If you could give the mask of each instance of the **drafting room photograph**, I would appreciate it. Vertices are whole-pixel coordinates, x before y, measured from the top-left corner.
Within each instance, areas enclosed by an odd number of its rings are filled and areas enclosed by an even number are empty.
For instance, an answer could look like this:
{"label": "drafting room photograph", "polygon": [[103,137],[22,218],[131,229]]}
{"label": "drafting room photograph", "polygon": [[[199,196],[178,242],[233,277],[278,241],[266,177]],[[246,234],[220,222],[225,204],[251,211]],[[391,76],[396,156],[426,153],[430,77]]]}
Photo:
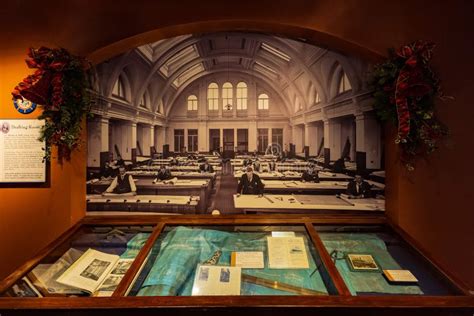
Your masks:
{"label": "drafting room photograph", "polygon": [[471,34],[474,4],[468,1],[437,2],[420,0],[405,2],[304,0],[284,1],[151,1],[16,0],[0,5],[0,315],[239,315],[246,313],[270,315],[474,315],[474,223],[471,157],[474,110],[471,105],[474,44]]}

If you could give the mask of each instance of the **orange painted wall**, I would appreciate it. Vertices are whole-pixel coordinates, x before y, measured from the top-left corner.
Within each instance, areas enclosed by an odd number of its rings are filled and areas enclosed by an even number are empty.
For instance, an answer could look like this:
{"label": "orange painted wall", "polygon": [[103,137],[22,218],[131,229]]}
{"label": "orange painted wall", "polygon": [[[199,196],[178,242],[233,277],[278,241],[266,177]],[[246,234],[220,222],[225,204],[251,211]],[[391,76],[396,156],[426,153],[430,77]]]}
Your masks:
{"label": "orange painted wall", "polygon": [[[85,182],[84,166],[85,152],[75,154],[71,162],[60,166],[54,161],[51,165],[51,188],[23,189],[0,188],[0,250],[2,254],[0,262],[0,279],[54,239],[66,229],[83,217],[85,204],[82,198],[78,198],[78,194],[85,194]],[[30,115],[21,115],[14,109],[10,93],[12,88],[29,73],[22,56],[26,53],[24,49],[6,55],[2,54],[0,62],[0,118],[35,118],[40,113],[38,109]]]}
{"label": "orange painted wall", "polygon": [[[42,43],[62,46],[98,61],[141,44],[164,37],[187,33],[234,29],[270,31],[302,37],[320,45],[362,56],[374,57],[375,53],[385,54],[387,48],[419,39],[432,40],[438,44],[433,63],[441,78],[446,93],[455,97],[454,101],[438,104],[441,118],[451,129],[449,141],[427,162],[420,162],[414,174],[408,175],[396,163],[396,147],[392,144],[387,144],[387,214],[453,273],[474,288],[474,253],[472,249],[474,236],[471,232],[474,221],[472,209],[474,169],[470,159],[474,141],[473,132],[474,112],[472,101],[474,43],[471,39],[473,3],[469,1],[398,1],[358,0],[228,1],[201,1],[198,7],[194,1],[149,1],[145,0],[125,1],[100,0],[94,1],[75,0],[65,1],[41,1],[41,7],[34,1],[12,1],[2,6],[0,24],[0,117],[18,117],[11,107],[10,90],[28,72],[23,63],[25,47]],[[0,278],[6,274],[84,214],[84,179],[85,157],[83,152],[75,156],[73,162],[62,167],[53,166],[52,189],[0,189],[0,253],[8,255],[6,260],[0,260]]]}

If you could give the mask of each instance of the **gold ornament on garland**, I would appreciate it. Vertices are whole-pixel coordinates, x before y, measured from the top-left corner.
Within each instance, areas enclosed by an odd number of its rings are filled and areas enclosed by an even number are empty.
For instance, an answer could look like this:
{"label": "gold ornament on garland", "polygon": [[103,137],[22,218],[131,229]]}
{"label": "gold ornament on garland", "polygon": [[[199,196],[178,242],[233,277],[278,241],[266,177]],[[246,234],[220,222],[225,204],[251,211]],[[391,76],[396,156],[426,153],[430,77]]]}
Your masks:
{"label": "gold ornament on garland", "polygon": [[42,47],[38,49],[30,48],[26,62],[29,68],[38,69],[32,74],[27,77],[15,87],[12,93],[14,99],[26,99],[42,106],[43,112],[37,119],[45,119],[45,125],[41,132],[40,141],[46,141],[46,147],[45,160],[51,160],[51,148],[54,144],[58,149],[58,161],[62,163],[62,159],[69,160],[72,151],[80,146],[81,124],[84,117],[90,113],[90,100],[88,90],[90,86],[86,70],[91,65],[84,58],[72,55],[66,49],[60,48],[54,49]]}
{"label": "gold ornament on garland", "polygon": [[421,155],[432,153],[437,147],[439,142],[448,132],[447,128],[436,118],[434,106],[435,97],[446,99],[441,90],[439,80],[432,70],[429,64],[435,44],[421,40],[402,47],[398,51],[391,50],[389,59],[385,62],[375,65],[370,83],[374,90],[373,94],[375,101],[374,107],[379,118],[383,121],[391,121],[397,125],[398,130],[395,142],[400,148],[400,159],[409,171],[414,171],[415,159]]}

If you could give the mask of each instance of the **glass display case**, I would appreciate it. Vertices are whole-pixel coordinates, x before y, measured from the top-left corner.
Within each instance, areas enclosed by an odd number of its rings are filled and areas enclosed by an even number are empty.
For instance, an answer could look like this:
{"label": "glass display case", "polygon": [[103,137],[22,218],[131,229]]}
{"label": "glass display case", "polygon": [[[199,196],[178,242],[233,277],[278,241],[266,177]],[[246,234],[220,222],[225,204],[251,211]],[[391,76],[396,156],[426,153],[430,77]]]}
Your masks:
{"label": "glass display case", "polygon": [[[237,295],[337,295],[330,277],[324,268],[319,254],[306,230],[305,225],[291,226],[166,226],[163,232],[153,246],[147,261],[128,295],[133,296],[180,296],[201,295],[194,285],[197,281],[205,279],[219,293],[219,288],[229,282],[222,274],[224,282],[220,282],[220,276],[213,284],[209,278],[210,269],[204,270],[199,266],[234,267],[238,267],[239,281]],[[277,253],[270,260],[270,249]],[[290,245],[283,245],[284,242],[294,242]],[[202,271],[200,276],[195,274]],[[207,282],[200,282],[205,286]]]}
{"label": "glass display case", "polygon": [[[12,297],[59,297],[82,296],[111,296],[113,292],[128,268],[140,252],[153,230],[154,225],[90,225],[84,224],[77,227],[58,240],[54,246],[40,257],[32,268],[27,270],[24,276],[3,293],[3,296]],[[84,289],[81,282],[74,284],[64,284],[60,278],[83,258],[88,251],[100,255],[107,256],[112,262],[104,261],[103,265],[105,269],[92,265],[88,267],[89,274],[83,273],[81,277],[86,281],[89,280],[98,281],[95,289]]]}
{"label": "glass display case", "polygon": [[[316,225],[315,228],[318,232],[324,246],[352,295],[425,295],[432,296],[457,295],[461,294],[438,272],[433,269],[424,257],[417,255],[410,245],[404,241],[393,231],[384,226],[376,225],[372,226],[362,225],[326,225]],[[405,277],[398,275],[400,279],[392,279],[389,271],[405,272]],[[355,263],[350,259],[354,257],[359,261],[359,265],[354,268]]]}
{"label": "glass display case", "polygon": [[456,280],[420,251],[416,243],[383,216],[301,215],[188,215],[178,216],[142,215],[88,216],[8,277],[0,285],[0,310],[29,314],[45,312],[60,314],[66,310],[90,313],[100,310],[101,314],[129,315],[132,308],[134,315],[151,313],[155,311],[171,312],[178,308],[192,311],[198,314],[218,314],[225,310],[238,312],[244,309],[256,309],[269,314],[286,314],[296,307],[300,313],[333,314],[341,309],[346,314],[368,315],[374,308],[395,313],[413,314],[468,313],[474,304],[473,298],[461,281]]}

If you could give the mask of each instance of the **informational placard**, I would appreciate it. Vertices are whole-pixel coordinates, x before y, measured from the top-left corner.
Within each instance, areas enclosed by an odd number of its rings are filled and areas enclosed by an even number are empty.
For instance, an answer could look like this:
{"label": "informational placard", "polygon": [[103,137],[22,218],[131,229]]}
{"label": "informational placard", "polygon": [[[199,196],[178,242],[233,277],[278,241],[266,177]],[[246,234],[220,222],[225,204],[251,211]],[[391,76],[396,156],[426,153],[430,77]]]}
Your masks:
{"label": "informational placard", "polygon": [[0,183],[42,183],[46,182],[46,164],[43,160],[45,153],[45,143],[39,141],[41,127],[44,126],[45,122],[37,119],[0,119]]}

